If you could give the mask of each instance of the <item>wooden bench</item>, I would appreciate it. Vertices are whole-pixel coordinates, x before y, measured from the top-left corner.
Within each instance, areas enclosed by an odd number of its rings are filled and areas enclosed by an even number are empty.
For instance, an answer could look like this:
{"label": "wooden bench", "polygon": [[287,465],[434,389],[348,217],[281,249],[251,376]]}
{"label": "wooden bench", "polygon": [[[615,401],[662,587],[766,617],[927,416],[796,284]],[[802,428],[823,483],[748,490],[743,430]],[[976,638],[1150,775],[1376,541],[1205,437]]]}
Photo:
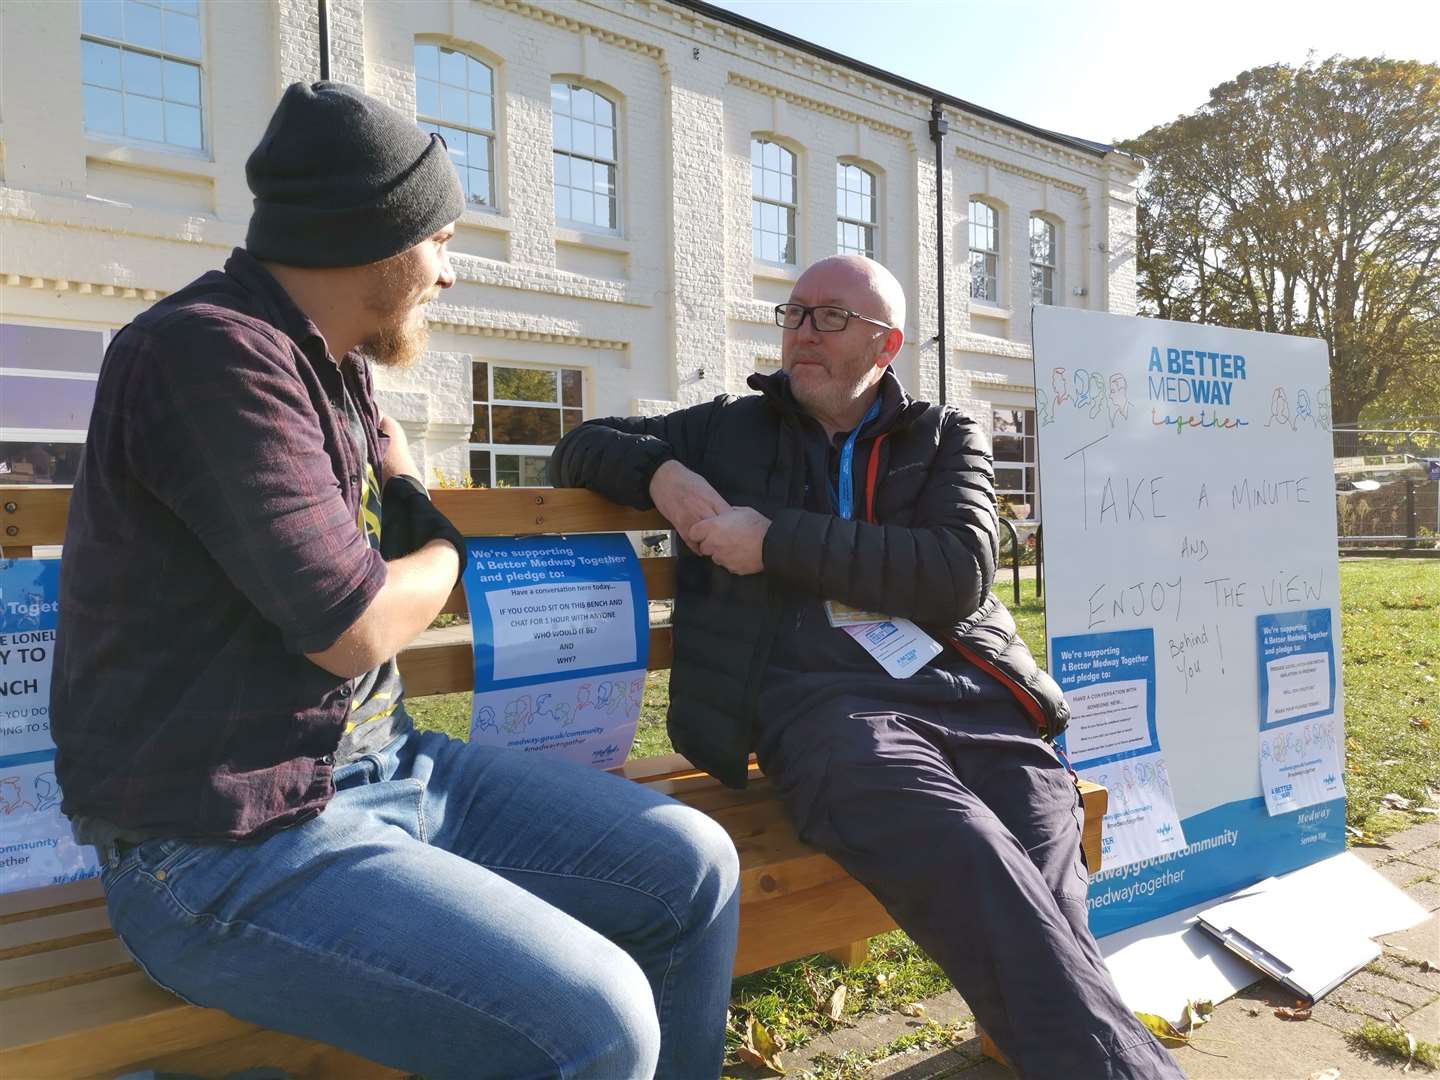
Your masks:
{"label": "wooden bench", "polygon": [[[405,1075],[327,1046],[256,1027],[216,1010],[190,1006],[154,985],[139,972],[111,931],[98,882],[91,880],[0,897],[0,1077],[28,1080],[102,1078],[149,1068],[217,1077],[256,1065],[276,1065],[301,1078],[358,1080]],[[802,843],[784,816],[778,799],[752,761],[750,786],[742,792],[724,788],[677,755],[627,761],[623,774],[710,814],[729,831],[739,853],[742,870],[740,936],[734,970],[736,976],[814,953],[828,953],[849,964],[863,960],[867,938],[895,927],[883,908],[833,861]],[[466,536],[657,530],[668,527],[658,515],[621,508],[583,490],[505,489],[434,492],[436,502]],[[0,544],[6,557],[30,556],[34,546],[62,543],[69,488],[0,487]],[[469,643],[417,644],[400,654],[408,697],[471,690],[474,667]],[[1100,825],[1107,797],[1103,788],[1082,784],[1085,807],[1084,843],[1090,867],[1099,868]],[[651,600],[675,596],[674,558],[641,560]],[[668,625],[651,629],[649,668],[669,668],[672,641]],[[457,587],[444,610],[465,612],[464,592]]]}

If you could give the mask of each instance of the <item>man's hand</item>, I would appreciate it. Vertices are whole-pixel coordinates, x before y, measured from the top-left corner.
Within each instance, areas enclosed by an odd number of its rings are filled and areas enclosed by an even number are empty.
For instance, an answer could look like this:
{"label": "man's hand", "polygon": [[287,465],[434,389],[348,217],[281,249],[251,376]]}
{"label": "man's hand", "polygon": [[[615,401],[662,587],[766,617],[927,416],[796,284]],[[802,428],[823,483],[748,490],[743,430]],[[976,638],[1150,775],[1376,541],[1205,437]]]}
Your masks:
{"label": "man's hand", "polygon": [[705,479],[676,460],[672,459],[662,464],[652,475],[649,492],[656,508],[689,545],[694,549],[693,531],[697,523],[728,511],[731,507]]}
{"label": "man's hand", "polygon": [[416,465],[408,444],[408,438],[400,424],[392,418],[382,414],[379,423],[379,427],[382,434],[389,437],[389,442],[382,465],[381,488],[394,476],[399,475],[412,476],[424,483],[423,476]]}
{"label": "man's hand", "polygon": [[763,571],[763,541],[772,521],[752,508],[740,506],[696,523],[687,541],[700,552],[731,573],[738,575],[748,575]]}

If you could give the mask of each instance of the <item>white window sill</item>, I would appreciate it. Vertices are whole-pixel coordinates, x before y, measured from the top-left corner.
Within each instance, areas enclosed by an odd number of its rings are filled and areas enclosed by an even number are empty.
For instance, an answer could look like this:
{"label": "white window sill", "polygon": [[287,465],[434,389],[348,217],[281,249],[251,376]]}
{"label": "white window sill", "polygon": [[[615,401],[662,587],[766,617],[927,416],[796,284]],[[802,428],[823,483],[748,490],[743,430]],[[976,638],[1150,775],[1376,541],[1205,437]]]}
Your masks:
{"label": "white window sill", "polygon": [[476,227],[492,231],[510,233],[513,229],[513,218],[500,214],[497,210],[489,208],[479,208],[468,204],[457,224]]}
{"label": "white window sill", "polygon": [[799,270],[797,266],[790,264],[778,264],[752,259],[752,275],[756,277],[792,283],[799,278]]}
{"label": "white window sill", "polygon": [[985,302],[971,299],[971,315],[991,318],[1009,320],[1014,316],[1011,308],[1004,308]]}
{"label": "white window sill", "polygon": [[165,148],[155,145],[103,140],[87,134],[83,146],[87,158],[125,164],[156,171],[205,176],[214,179],[218,174],[217,166],[206,152],[181,148]]}
{"label": "white window sill", "polygon": [[554,233],[555,241],[559,243],[619,253],[631,253],[633,246],[631,242],[618,233],[609,231],[593,231],[576,227],[562,223],[557,223]]}

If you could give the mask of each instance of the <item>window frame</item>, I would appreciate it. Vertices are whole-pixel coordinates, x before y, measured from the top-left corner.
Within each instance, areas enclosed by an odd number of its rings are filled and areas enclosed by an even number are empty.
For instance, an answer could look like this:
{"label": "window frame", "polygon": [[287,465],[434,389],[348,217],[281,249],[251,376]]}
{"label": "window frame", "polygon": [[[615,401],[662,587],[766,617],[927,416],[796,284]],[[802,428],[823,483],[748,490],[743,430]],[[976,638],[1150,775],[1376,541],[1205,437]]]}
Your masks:
{"label": "window frame", "polygon": [[[1040,214],[1032,214],[1029,219],[1029,233],[1028,237],[1030,276],[1030,294],[1032,306],[1038,304],[1054,306],[1059,274],[1059,243],[1060,229],[1056,222]],[[1048,251],[1050,262],[1036,261],[1035,254],[1036,228],[1037,224],[1043,227],[1043,231],[1048,232]],[[1037,269],[1040,273],[1041,296],[1037,297]]]}
{"label": "window frame", "polygon": [[[504,443],[495,441],[494,407],[551,408],[561,414],[560,431],[561,437],[572,429],[566,426],[566,414],[578,411],[578,417],[572,417],[576,427],[586,419],[586,393],[587,373],[583,367],[514,361],[491,357],[471,357],[471,396],[472,426],[466,442],[466,464],[464,472],[473,486],[495,488],[496,482],[497,456],[504,455],[549,459],[557,444],[523,443]],[[556,400],[551,402],[504,398],[498,400],[495,395],[495,372],[497,368],[553,373],[555,380]],[[565,372],[574,372],[578,379],[581,404],[577,406],[565,404]],[[482,442],[472,439],[475,432],[474,409],[484,406],[486,410],[486,429],[490,440]],[[488,478],[485,484],[474,483],[475,453],[488,453]],[[486,401],[474,397],[475,365],[486,364]]]}
{"label": "window frame", "polygon": [[[798,268],[799,260],[800,156],[797,151],[777,140],[751,135],[751,155],[752,259],[766,265],[793,268]],[[786,174],[777,169],[771,169],[763,163],[765,146],[774,146],[781,155],[788,155],[792,168],[788,176],[793,196],[792,201],[764,195],[763,173],[774,173],[784,178]],[[785,217],[787,231],[783,234],[785,253],[789,255],[789,259],[773,260],[762,257],[763,245],[757,245],[757,239],[763,235],[782,236],[777,231],[764,229],[763,221],[757,220],[757,209],[761,218],[765,206],[776,207]],[[757,191],[757,170],[762,178]],[[756,162],[757,148],[761,160]]]}
{"label": "window frame", "polygon": [[[1030,507],[1029,520],[1039,520],[1039,478],[1036,437],[1037,425],[1037,410],[1031,406],[992,406],[992,459],[996,477],[994,490],[997,498],[1004,496],[1012,503],[1022,503]],[[1002,469],[1019,469],[1021,473],[1021,488],[1002,486],[1000,479]],[[1001,439],[1020,439],[1020,457],[1001,456]],[[1001,413],[1017,414],[1020,421],[1020,431],[1000,431]]]}
{"label": "window frame", "polygon": [[[471,51],[434,40],[416,39],[413,44],[412,57],[416,124],[426,131],[438,133],[445,139],[447,152],[460,176],[465,192],[466,211],[500,213],[499,175],[496,165],[500,116],[499,70],[496,63]],[[421,48],[437,49],[435,104],[440,105],[445,87],[466,93],[467,122],[463,124],[438,117],[439,108],[434,114],[421,111],[420,79],[432,80],[421,74],[418,52]],[[486,161],[482,170],[487,176],[489,201],[477,201],[471,197],[469,171],[477,167],[470,164],[469,136],[480,136],[486,142]],[[467,86],[461,87],[444,81],[441,56],[446,53],[458,55],[467,62]],[[491,128],[472,126],[468,121],[470,93],[489,98]],[[478,64],[488,72],[490,91],[487,96],[469,88],[469,63]],[[463,163],[456,161],[457,150],[443,129],[464,132],[467,136]]]}
{"label": "window frame", "polygon": [[[970,198],[967,222],[968,260],[971,274],[970,301],[998,307],[1001,303],[1000,285],[1003,269],[1001,237],[1003,233],[1001,208],[980,198]],[[993,247],[976,247],[976,232],[977,228],[984,229],[992,239]],[[977,254],[984,261],[985,272],[977,277],[975,271]],[[977,225],[977,208],[984,209],[988,220],[982,225]],[[985,283],[989,285],[989,289],[984,288]],[[977,283],[980,289],[977,293]]]}
{"label": "window frame", "polygon": [[[621,106],[617,95],[611,96],[614,92],[569,77],[551,78],[551,138],[553,199],[552,206],[556,223],[561,226],[610,235],[620,235],[623,229],[621,190],[622,175],[621,160]],[[569,191],[572,208],[574,193],[584,190],[569,182],[576,161],[588,162],[591,167],[604,166],[612,170],[614,179],[609,195],[612,224],[606,225],[585,221],[570,215],[562,216],[558,205],[561,186],[558,167],[561,156],[567,159],[567,178],[564,187]],[[607,159],[597,153],[587,154],[571,149],[560,149],[555,138],[555,117],[562,114],[573,122],[588,123],[597,128],[608,127],[611,133],[613,158]],[[577,91],[591,95],[608,106],[611,113],[611,124],[603,125],[596,120],[577,116],[572,112],[561,114],[555,112],[556,88],[563,85],[572,96]],[[599,196],[593,187],[588,192],[593,196]]]}
{"label": "window frame", "polygon": [[[854,253],[873,259],[878,258],[879,224],[879,175],[858,162],[841,159],[837,161],[836,193],[837,203],[837,225],[836,250],[838,254]],[[850,193],[858,195],[863,202],[868,199],[871,216],[869,220],[852,217],[845,213]],[[845,226],[855,227],[868,242],[866,249],[857,249],[847,245],[844,240]],[[849,170],[854,170],[869,180],[869,193],[852,190],[847,183]]]}
{"label": "window frame", "polygon": [[[197,1],[193,17],[196,25],[198,56],[191,57],[163,48],[163,22],[168,6],[166,0],[134,0],[138,5],[158,11],[161,20],[162,48],[157,48],[110,36],[93,29],[85,30],[86,1],[81,0],[80,22],[82,129],[86,137],[102,141],[135,146],[166,153],[203,159],[209,159],[211,127],[207,120],[208,99],[205,57],[206,22],[204,4]],[[158,60],[161,66],[160,97],[128,91],[125,86],[126,53]],[[160,106],[161,140],[150,139],[127,131],[126,100],[131,96],[157,102]],[[121,130],[117,132],[91,127],[85,100],[87,88],[119,94]],[[115,50],[119,59],[118,86],[110,86],[86,81],[86,44]],[[195,110],[198,116],[199,146],[170,141],[163,136],[168,124],[166,105]],[[166,97],[165,82],[165,64],[176,64],[195,69],[196,89],[194,103]],[[124,3],[116,3],[121,15],[121,33],[124,34]]]}

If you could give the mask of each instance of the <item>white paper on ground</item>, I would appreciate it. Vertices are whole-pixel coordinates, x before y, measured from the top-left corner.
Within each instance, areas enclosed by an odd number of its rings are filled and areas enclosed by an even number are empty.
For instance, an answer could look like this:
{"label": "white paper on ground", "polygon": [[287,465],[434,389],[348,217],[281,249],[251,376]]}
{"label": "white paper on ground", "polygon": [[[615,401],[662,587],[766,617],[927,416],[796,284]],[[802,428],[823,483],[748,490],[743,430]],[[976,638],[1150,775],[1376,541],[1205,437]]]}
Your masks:
{"label": "white paper on ground", "polygon": [[[1187,1001],[1211,1000],[1215,1005],[1261,978],[1261,972],[1236,956],[1198,924],[1198,912],[1216,906],[1216,901],[1208,901],[1100,939],[1098,944],[1124,1001],[1131,1008],[1177,1020]],[[1220,899],[1227,901],[1254,894],[1275,881],[1299,880],[1303,889],[1326,907],[1338,925],[1370,938],[1410,928],[1427,919],[1429,913],[1349,851],[1275,879],[1253,885]]]}

